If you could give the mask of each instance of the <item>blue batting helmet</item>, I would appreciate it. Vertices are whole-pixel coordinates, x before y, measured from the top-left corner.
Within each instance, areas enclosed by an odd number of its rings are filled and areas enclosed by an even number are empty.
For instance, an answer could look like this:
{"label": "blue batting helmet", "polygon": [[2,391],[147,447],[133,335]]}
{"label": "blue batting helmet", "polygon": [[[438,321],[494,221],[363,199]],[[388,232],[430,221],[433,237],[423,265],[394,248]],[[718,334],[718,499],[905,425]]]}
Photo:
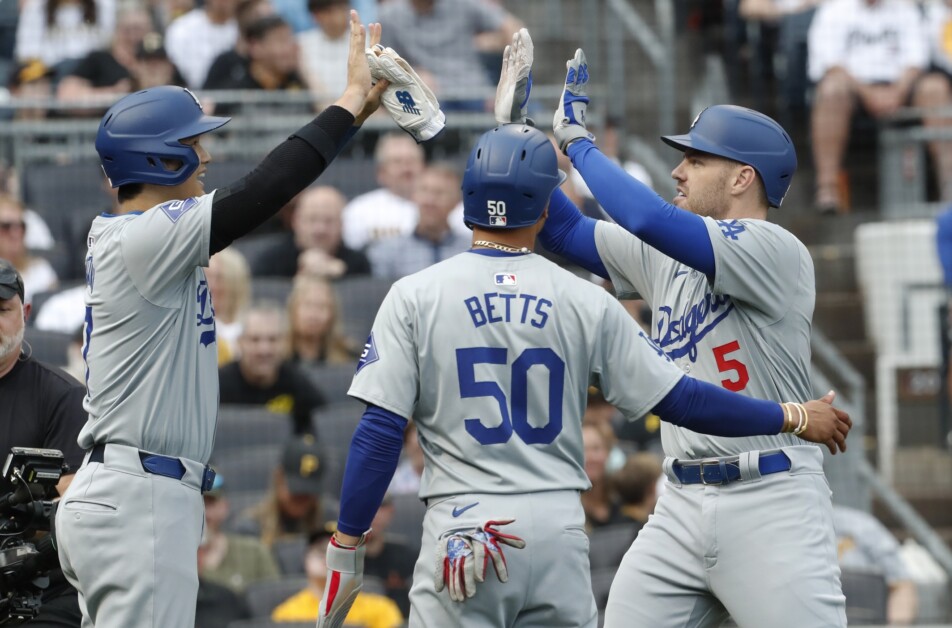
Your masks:
{"label": "blue batting helmet", "polygon": [[469,156],[462,183],[465,224],[471,228],[475,225],[492,228],[518,228],[535,224],[541,216],[554,189],[564,181],[566,175],[558,169],[557,158],[554,147],[544,133],[530,126],[518,124],[505,124],[482,135]]}
{"label": "blue batting helmet", "polygon": [[[104,171],[112,187],[136,183],[148,183],[160,185],[177,185],[186,181],[199,166],[199,159],[193,147],[182,144],[181,140],[209,132],[227,123],[231,118],[205,115],[198,100],[188,89],[174,86],[162,86],[133,93],[119,100],[105,113],[98,130],[95,144]],[[182,166],[171,170],[162,159],[178,161]]]}
{"label": "blue batting helmet", "polygon": [[679,150],[692,149],[741,162],[754,168],[762,180],[770,206],[779,208],[788,190],[797,165],[795,148],[788,134],[778,123],[769,117],[754,110],[732,105],[718,105],[706,108],[695,119],[688,133],[684,135],[662,136],[662,141]]}

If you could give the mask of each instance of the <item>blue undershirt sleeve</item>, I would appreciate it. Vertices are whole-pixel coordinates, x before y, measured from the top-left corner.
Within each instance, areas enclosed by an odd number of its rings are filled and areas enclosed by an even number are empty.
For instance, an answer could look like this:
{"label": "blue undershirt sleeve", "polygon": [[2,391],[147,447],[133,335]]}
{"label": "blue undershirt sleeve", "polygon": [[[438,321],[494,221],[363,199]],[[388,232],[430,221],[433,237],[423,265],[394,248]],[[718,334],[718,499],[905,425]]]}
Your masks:
{"label": "blue undershirt sleeve", "polygon": [[937,218],[937,247],[939,260],[943,271],[944,282],[947,288],[952,288],[952,209],[940,214]]}
{"label": "blue undershirt sleeve", "polygon": [[372,405],[368,405],[354,434],[348,456],[342,483],[338,529],[345,534],[359,536],[368,530],[389,486],[398,464],[403,442],[403,436],[408,420],[382,408]]}
{"label": "blue undershirt sleeve", "polygon": [[783,411],[779,403],[748,397],[728,391],[710,383],[684,376],[652,410],[663,420],[697,432],[716,436],[733,437],[760,435],[772,435],[780,433],[783,427]]}
{"label": "blue undershirt sleeve", "polygon": [[608,279],[609,275],[597,251],[595,240],[595,219],[583,215],[570,199],[557,187],[550,198],[549,215],[539,236],[543,246],[550,251],[565,257],[574,263],[599,276]]}
{"label": "blue undershirt sleeve", "polygon": [[584,138],[569,145],[568,154],[574,165],[578,169],[595,198],[605,211],[621,226],[655,249],[676,260],[700,271],[713,280],[715,272],[715,258],[707,227],[701,217],[670,204],[645,185],[629,175],[620,166],[600,152],[594,143]]}

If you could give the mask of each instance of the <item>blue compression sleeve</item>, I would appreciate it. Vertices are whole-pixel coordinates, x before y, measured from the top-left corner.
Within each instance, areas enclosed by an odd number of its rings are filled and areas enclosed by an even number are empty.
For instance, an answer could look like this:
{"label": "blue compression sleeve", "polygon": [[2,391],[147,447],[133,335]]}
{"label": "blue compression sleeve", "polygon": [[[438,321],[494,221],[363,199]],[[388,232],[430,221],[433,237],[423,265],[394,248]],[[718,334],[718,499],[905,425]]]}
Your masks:
{"label": "blue compression sleeve", "polygon": [[619,165],[601,153],[590,140],[579,140],[569,146],[568,154],[598,202],[617,223],[649,245],[670,257],[702,272],[712,278],[715,273],[715,260],[708,230],[701,217],[677,207],[665,201],[652,190],[626,173]]}
{"label": "blue compression sleeve", "polygon": [[354,434],[349,452],[342,483],[338,529],[345,534],[359,536],[368,530],[389,486],[398,464],[403,442],[403,433],[408,423],[407,419],[379,407],[368,405]]}
{"label": "blue compression sleeve", "polygon": [[609,279],[608,272],[600,258],[596,247],[594,234],[596,221],[592,218],[584,216],[569,198],[557,187],[550,198],[549,215],[539,236],[543,246],[550,251],[565,257],[574,263],[599,276]]}
{"label": "blue compression sleeve", "polygon": [[943,272],[944,282],[947,287],[952,288],[952,209],[951,209],[937,215],[937,245],[938,255]]}
{"label": "blue compression sleeve", "polygon": [[652,410],[663,420],[697,432],[716,436],[733,437],[759,435],[772,435],[780,433],[783,426],[783,411],[779,403],[752,398],[725,390],[713,384],[684,376],[666,396]]}

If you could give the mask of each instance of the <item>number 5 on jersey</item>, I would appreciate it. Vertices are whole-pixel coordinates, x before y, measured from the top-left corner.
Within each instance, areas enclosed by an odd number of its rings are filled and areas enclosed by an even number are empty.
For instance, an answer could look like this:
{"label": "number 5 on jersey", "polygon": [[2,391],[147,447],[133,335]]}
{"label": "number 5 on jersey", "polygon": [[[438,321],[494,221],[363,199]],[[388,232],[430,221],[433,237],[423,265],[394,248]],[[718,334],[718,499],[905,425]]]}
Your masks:
{"label": "number 5 on jersey", "polygon": [[740,342],[736,340],[712,349],[718,368],[718,372],[725,373],[731,372],[736,374],[736,377],[721,380],[722,386],[726,389],[735,392],[745,389],[749,381],[749,374],[746,365],[735,358],[727,358],[728,355],[740,350]]}
{"label": "number 5 on jersey", "polygon": [[[523,351],[508,369],[510,385],[510,399],[496,381],[476,381],[476,364],[486,364],[508,366],[508,352],[507,348],[475,347],[456,350],[458,375],[461,398],[493,397],[498,404],[501,420],[498,425],[489,426],[480,418],[469,418],[465,420],[465,430],[482,445],[502,444],[508,442],[514,431],[526,444],[550,444],[562,430],[562,414],[565,368],[564,362],[553,350],[546,348],[530,348]],[[548,404],[547,421],[543,426],[535,427],[529,423],[528,373],[533,366],[544,367],[548,373]],[[532,414],[543,415],[543,410]],[[497,422],[489,419],[490,425]]]}

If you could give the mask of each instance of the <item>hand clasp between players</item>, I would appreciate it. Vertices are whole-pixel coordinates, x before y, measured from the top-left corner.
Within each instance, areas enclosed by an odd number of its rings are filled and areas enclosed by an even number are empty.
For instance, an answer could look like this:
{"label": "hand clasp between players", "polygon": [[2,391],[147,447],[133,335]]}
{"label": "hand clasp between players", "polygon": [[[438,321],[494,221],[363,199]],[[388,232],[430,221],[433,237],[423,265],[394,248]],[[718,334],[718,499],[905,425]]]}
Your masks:
{"label": "hand clasp between players", "polygon": [[522,538],[499,531],[495,527],[511,524],[515,519],[489,520],[481,526],[471,529],[452,530],[446,533],[438,540],[435,586],[437,593],[447,588],[452,600],[462,602],[474,595],[476,583],[485,581],[486,570],[490,560],[500,582],[508,582],[508,571],[501,544],[520,549],[524,548],[526,544]]}
{"label": "hand clasp between players", "polygon": [[852,426],[852,422],[848,414],[832,405],[835,398],[835,392],[831,391],[818,400],[810,401],[804,404],[795,404],[791,403],[783,404],[785,417],[784,432],[791,432],[803,439],[812,442],[825,444],[834,455],[839,451],[846,452],[846,438]]}

